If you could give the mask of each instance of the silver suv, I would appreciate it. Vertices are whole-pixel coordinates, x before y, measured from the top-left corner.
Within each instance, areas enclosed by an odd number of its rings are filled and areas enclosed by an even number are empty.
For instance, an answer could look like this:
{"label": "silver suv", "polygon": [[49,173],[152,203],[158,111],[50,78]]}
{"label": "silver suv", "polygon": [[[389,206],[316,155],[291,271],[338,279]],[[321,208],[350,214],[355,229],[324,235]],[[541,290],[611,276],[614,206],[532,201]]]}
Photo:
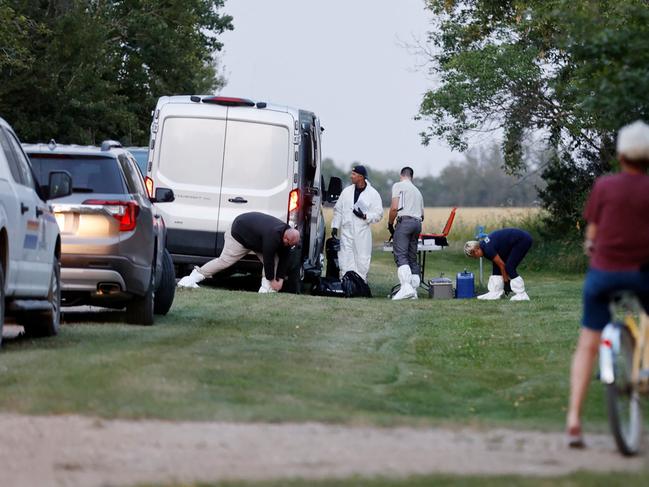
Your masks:
{"label": "silver suv", "polygon": [[44,172],[42,176],[47,183],[47,188],[41,188],[35,178],[28,160],[23,151],[16,135],[8,124],[0,117],[0,343],[5,315],[13,315],[19,324],[23,325],[27,334],[34,336],[50,336],[59,332],[61,300],[60,285],[60,257],[61,245],[58,227],[50,206],[46,203],[45,199],[70,195],[72,184],[69,174]]}
{"label": "silver suv", "polygon": [[51,170],[66,171],[72,175],[73,190],[71,195],[56,202],[54,212],[61,231],[61,250],[63,307],[87,304],[113,308],[126,308],[126,322],[151,326],[155,314],[166,314],[173,302],[175,291],[175,276],[171,255],[165,250],[166,230],[164,221],[153,203],[174,201],[172,190],[159,190],[152,199],[147,194],[142,176],[132,155],[116,141],[105,141],[100,147],[68,145],[58,145],[53,141],[48,144],[23,144],[25,151],[30,157],[35,174],[41,184],[47,184],[45,179]]}

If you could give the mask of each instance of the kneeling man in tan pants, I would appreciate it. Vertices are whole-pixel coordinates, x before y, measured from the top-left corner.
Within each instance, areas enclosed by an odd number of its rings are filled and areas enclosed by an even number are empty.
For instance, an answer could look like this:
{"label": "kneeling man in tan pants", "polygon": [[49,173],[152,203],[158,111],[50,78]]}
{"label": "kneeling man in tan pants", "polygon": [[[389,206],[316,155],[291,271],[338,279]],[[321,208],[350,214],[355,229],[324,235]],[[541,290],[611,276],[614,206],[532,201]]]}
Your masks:
{"label": "kneeling man in tan pants", "polygon": [[185,288],[197,288],[199,282],[231,266],[240,260],[251,251],[255,253],[263,264],[263,270],[260,293],[275,292],[281,290],[286,275],[290,252],[291,248],[299,244],[300,240],[299,232],[277,218],[263,213],[255,212],[241,214],[235,218],[230,231],[225,233],[224,247],[219,257],[211,260],[199,268],[195,267],[191,274],[182,278],[178,283],[178,287]]}

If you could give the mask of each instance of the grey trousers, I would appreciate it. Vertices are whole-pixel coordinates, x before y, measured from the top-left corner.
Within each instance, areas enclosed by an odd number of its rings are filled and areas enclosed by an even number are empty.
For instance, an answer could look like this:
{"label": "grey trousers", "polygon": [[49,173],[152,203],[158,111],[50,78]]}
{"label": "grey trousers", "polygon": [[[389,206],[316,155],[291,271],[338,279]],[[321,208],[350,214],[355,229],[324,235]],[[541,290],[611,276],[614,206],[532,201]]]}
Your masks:
{"label": "grey trousers", "polygon": [[398,267],[409,264],[412,274],[420,274],[420,267],[417,262],[417,248],[418,240],[422,225],[418,219],[407,217],[403,217],[398,220],[393,237],[393,251],[395,261]]}

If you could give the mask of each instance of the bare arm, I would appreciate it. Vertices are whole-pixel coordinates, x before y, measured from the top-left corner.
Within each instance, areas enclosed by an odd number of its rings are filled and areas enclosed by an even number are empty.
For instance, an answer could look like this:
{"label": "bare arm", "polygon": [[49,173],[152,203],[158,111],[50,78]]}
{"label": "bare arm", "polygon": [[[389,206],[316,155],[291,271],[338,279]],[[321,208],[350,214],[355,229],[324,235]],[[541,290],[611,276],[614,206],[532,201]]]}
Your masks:
{"label": "bare arm", "polygon": [[389,212],[388,223],[390,224],[394,224],[394,222],[397,216],[399,200],[399,197],[395,197],[391,199],[391,204]]}
{"label": "bare arm", "polygon": [[584,251],[586,255],[590,256],[594,247],[596,235],[597,227],[594,223],[588,223],[586,229],[585,234],[584,247]]}

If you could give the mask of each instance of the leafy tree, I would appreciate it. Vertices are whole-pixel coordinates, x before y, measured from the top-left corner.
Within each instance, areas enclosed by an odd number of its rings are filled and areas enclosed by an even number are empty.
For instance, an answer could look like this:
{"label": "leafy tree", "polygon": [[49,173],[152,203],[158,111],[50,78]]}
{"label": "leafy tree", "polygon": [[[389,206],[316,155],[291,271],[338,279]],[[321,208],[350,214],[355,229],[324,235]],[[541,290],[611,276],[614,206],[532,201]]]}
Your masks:
{"label": "leafy tree", "polygon": [[232,27],[232,17],[218,14],[225,0],[170,0],[163,2],[156,0],[124,0],[113,2],[104,17],[106,21],[112,20],[111,34],[117,47],[120,60],[118,80],[119,88],[118,93],[128,100],[129,111],[137,117],[136,127],[129,131],[129,137],[141,144],[147,140],[152,111],[159,96],[174,94],[208,94],[224,85],[224,79],[217,74],[217,61],[214,53],[221,50],[222,46],[217,35]]}
{"label": "leafy tree", "polygon": [[213,52],[221,47],[216,36],[231,26],[231,17],[217,14],[224,0],[170,0],[163,2],[128,0],[101,2],[78,0],[63,0],[44,2],[29,0],[15,0],[8,3],[18,19],[25,19],[21,25],[30,40],[28,54],[22,57],[28,61],[13,64],[10,69],[2,66],[0,85],[0,111],[14,126],[24,140],[47,141],[54,137],[58,142],[95,143],[107,138],[118,138],[127,143],[145,144],[156,98],[162,95],[208,91],[224,82],[217,75]]}
{"label": "leafy tree", "polygon": [[17,15],[16,11],[10,6],[2,2],[0,5],[0,72],[11,73],[14,68],[23,68],[31,63],[33,60],[30,55],[29,48],[29,20],[21,15]]}
{"label": "leafy tree", "polygon": [[478,0],[427,0],[426,6],[434,15],[436,28],[429,36],[430,68],[440,83],[424,95],[419,115],[431,123],[422,136],[425,144],[434,136],[444,137],[453,148],[466,149],[471,134],[492,131],[503,135],[504,166],[512,173],[523,171],[526,165],[524,146],[529,135],[542,133],[555,155],[543,175],[549,184],[541,195],[545,206],[554,212],[552,223],[567,228],[576,227],[583,194],[576,198],[560,188],[564,185],[583,192],[598,174],[609,169],[614,156],[613,143],[616,129],[632,120],[649,117],[649,9],[645,0],[596,1],[590,0],[552,0],[512,1]]}
{"label": "leafy tree", "polygon": [[62,142],[91,143],[102,138],[113,138],[134,120],[124,105],[125,99],[118,95],[115,80],[118,57],[107,41],[109,29],[100,16],[87,7],[87,2],[73,1],[61,2],[14,2],[16,11],[30,20],[31,56],[35,61],[5,77],[5,71],[0,89],[0,110],[10,121],[24,140],[35,140],[46,141],[53,137]]}

